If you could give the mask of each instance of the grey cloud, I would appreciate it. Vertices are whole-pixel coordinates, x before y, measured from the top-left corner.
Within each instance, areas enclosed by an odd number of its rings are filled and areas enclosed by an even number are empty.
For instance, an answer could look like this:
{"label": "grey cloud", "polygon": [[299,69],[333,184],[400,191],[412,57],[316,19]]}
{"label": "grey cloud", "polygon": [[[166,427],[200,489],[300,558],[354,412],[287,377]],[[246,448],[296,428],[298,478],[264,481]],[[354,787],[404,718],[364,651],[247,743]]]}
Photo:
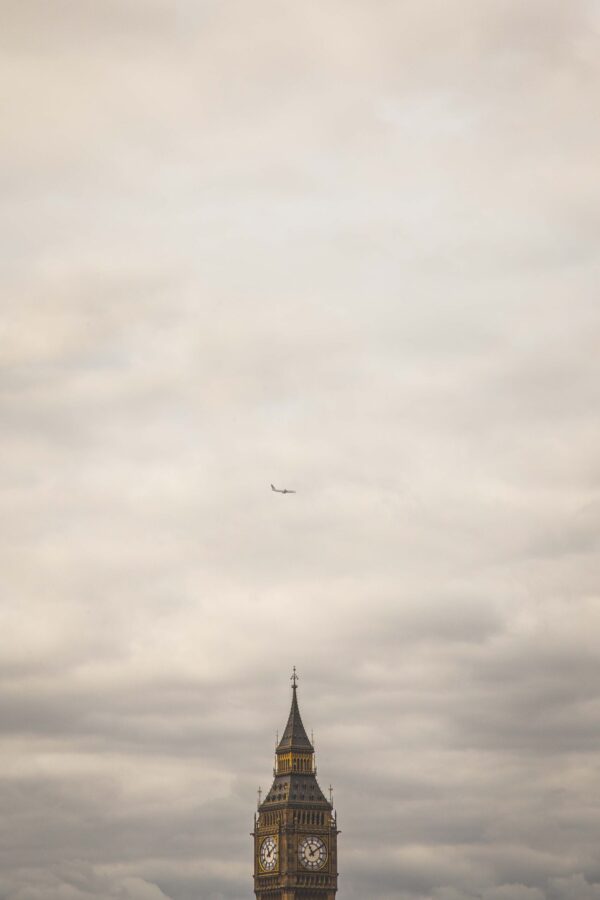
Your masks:
{"label": "grey cloud", "polygon": [[54,867],[50,872],[42,872],[38,870],[22,870],[19,876],[30,883],[27,887],[3,888],[9,892],[2,894],[9,900],[89,900],[95,898],[103,900],[163,900],[167,896],[155,885],[137,877],[114,877],[97,874],[90,865],[80,862],[75,862]]}
{"label": "grey cloud", "polygon": [[[250,831],[256,787],[269,781],[275,729],[286,721],[289,666],[300,669],[303,715],[317,738],[319,778],[334,783],[340,818],[341,897],[382,900],[586,900],[597,895],[598,394],[597,305],[598,12],[596,3],[435,2],[322,4],[153,2],[47,3],[5,3],[2,72],[3,298],[0,373],[0,561],[2,801],[0,898],[5,899],[240,900],[250,894]],[[271,496],[270,481],[298,488],[294,497]]]}

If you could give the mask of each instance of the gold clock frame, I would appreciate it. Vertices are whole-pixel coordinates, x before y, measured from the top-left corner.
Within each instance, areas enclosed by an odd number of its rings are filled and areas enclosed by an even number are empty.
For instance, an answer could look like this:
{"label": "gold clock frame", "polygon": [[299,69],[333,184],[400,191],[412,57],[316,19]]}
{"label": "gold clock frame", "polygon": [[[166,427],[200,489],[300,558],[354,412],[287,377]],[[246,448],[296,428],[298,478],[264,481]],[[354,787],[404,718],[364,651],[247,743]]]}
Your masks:
{"label": "gold clock frame", "polygon": [[[277,833],[268,833],[260,836],[260,840],[257,846],[257,852],[258,864],[261,874],[265,876],[279,874],[280,857],[279,836]],[[267,869],[263,866],[263,863],[261,853],[263,845],[269,838],[275,843],[276,849],[276,863],[273,868]]]}

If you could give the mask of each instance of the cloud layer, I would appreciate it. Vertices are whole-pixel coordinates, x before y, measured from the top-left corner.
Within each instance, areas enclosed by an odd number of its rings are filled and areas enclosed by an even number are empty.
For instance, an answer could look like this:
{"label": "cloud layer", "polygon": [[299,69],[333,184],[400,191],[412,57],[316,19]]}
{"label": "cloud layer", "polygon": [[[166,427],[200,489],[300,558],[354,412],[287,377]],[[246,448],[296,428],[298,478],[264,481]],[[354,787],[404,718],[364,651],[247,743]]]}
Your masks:
{"label": "cloud layer", "polygon": [[[333,782],[340,820],[340,900],[590,900],[600,897],[599,695],[600,391],[598,277],[600,182],[598,3],[496,0],[317,3],[146,1],[20,2],[4,3],[0,66],[3,284],[0,475],[2,589],[0,899],[10,900],[241,900],[252,895],[250,831],[257,786],[268,784],[275,730],[286,722],[290,665],[299,666],[304,719],[315,731],[322,785]],[[295,496],[271,495],[269,482],[298,489]]]}

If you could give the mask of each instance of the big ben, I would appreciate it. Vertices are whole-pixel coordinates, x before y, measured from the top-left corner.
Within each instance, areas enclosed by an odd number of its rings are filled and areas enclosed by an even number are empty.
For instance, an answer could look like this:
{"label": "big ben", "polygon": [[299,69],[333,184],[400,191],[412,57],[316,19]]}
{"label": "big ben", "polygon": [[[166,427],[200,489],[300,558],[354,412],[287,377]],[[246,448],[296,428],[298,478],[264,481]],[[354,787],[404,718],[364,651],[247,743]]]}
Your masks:
{"label": "big ben", "polygon": [[264,800],[260,798],[254,826],[254,889],[257,900],[334,900],[337,889],[337,819],[331,802],[325,798],[317,782],[314,748],[306,733],[300,714],[297,695],[297,677],[295,669],[292,678],[292,695],[291,708],[285,729],[276,749],[276,760],[273,783]]}

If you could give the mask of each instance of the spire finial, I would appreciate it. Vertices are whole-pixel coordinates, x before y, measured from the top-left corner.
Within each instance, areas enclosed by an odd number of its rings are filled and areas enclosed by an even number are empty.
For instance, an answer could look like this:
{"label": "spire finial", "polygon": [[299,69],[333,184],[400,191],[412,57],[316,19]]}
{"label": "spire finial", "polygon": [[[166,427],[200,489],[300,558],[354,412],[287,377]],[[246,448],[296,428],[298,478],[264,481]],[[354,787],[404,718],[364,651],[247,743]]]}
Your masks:
{"label": "spire finial", "polygon": [[295,692],[297,685],[299,678],[298,674],[297,676],[296,668],[297,667],[293,666],[293,673],[290,679],[292,683],[292,688]]}
{"label": "spire finial", "polygon": [[258,799],[258,805],[260,808],[262,797],[262,788],[259,786],[257,793]]}
{"label": "spire finial", "polygon": [[330,803],[333,807],[333,788],[330,784],[329,789],[329,793]]}

